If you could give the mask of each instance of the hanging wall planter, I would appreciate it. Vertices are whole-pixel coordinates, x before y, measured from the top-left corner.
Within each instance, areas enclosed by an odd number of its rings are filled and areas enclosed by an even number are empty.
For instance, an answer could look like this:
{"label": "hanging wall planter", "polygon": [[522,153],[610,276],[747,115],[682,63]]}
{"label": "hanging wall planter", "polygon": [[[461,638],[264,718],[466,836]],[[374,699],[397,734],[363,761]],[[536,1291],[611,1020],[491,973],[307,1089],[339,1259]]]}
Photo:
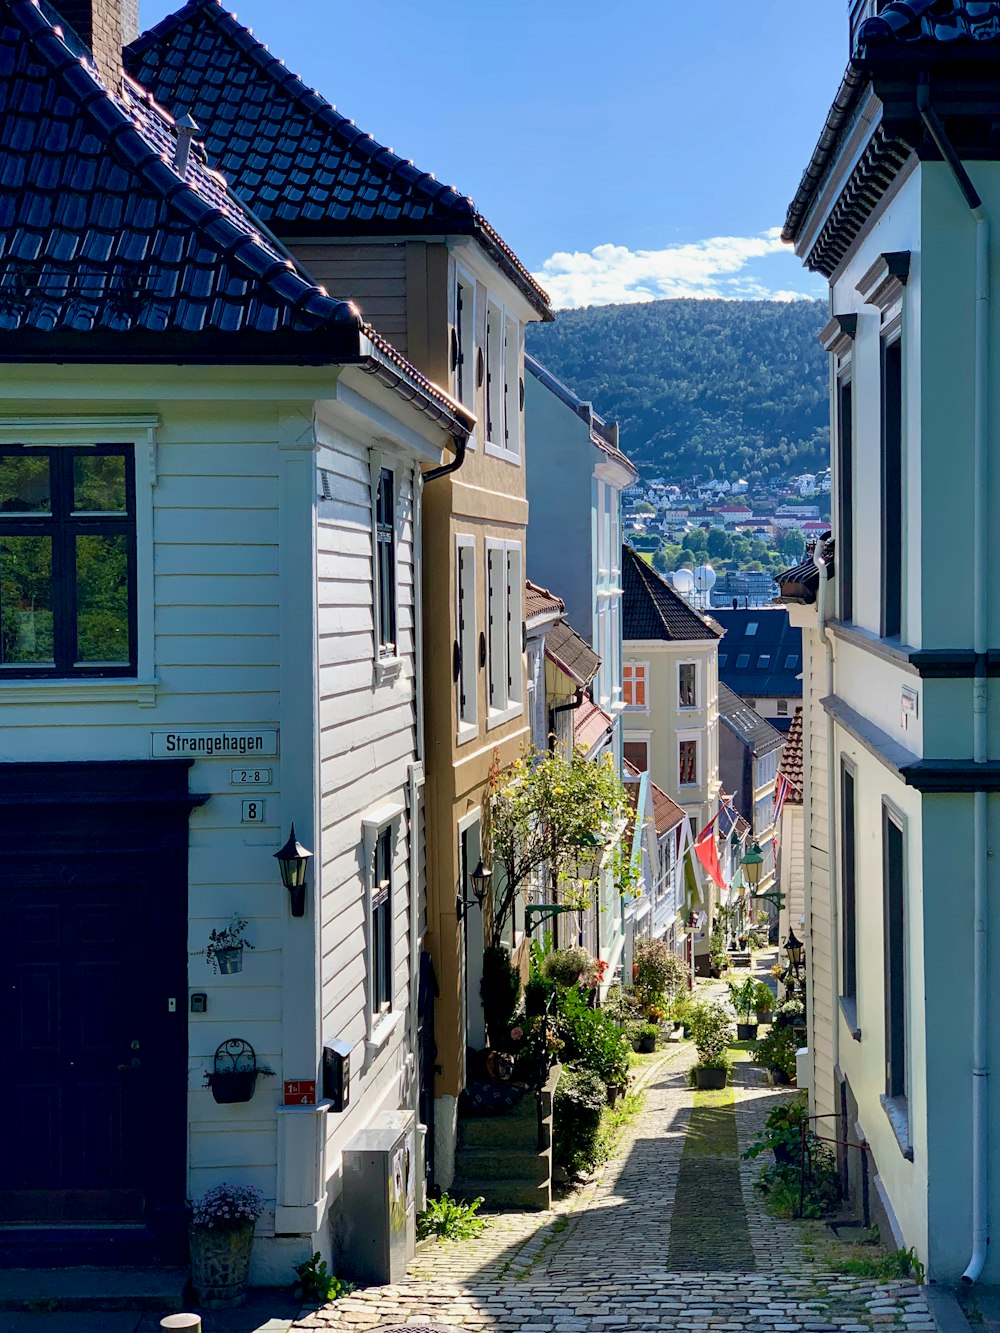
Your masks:
{"label": "hanging wall planter", "polygon": [[247,927],[247,920],[234,913],[228,925],[222,931],[212,930],[205,951],[206,959],[215,971],[222,975],[231,975],[242,971],[244,949],[254,949],[254,945],[243,937]]}
{"label": "hanging wall planter", "polygon": [[270,1076],[274,1072],[265,1066],[258,1066],[253,1047],[245,1039],[233,1038],[221,1043],[215,1054],[213,1070],[205,1073],[205,1081],[211,1088],[214,1100],[220,1104],[232,1104],[250,1101],[253,1097],[258,1076]]}

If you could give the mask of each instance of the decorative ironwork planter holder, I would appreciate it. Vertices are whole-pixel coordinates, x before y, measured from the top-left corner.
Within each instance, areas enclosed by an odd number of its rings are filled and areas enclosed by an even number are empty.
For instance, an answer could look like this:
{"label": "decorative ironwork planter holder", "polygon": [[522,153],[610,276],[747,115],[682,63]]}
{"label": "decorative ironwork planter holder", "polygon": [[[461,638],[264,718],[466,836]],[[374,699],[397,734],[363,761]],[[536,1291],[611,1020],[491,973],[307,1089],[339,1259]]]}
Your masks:
{"label": "decorative ironwork planter holder", "polygon": [[253,1098],[258,1075],[269,1076],[274,1072],[265,1066],[258,1066],[254,1048],[245,1039],[233,1038],[221,1043],[215,1053],[213,1070],[205,1073],[205,1080],[211,1088],[214,1100],[219,1104],[230,1104],[248,1102]]}

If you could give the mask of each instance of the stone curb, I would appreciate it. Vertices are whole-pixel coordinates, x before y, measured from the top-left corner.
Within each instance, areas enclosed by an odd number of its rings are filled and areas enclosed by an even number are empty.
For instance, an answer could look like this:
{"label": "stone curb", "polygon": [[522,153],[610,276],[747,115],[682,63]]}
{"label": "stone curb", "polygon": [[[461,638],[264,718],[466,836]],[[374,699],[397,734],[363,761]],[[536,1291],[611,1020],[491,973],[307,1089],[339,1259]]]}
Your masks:
{"label": "stone curb", "polygon": [[972,1328],[953,1291],[941,1286],[928,1285],[924,1289],[925,1298],[939,1333],[972,1333]]}

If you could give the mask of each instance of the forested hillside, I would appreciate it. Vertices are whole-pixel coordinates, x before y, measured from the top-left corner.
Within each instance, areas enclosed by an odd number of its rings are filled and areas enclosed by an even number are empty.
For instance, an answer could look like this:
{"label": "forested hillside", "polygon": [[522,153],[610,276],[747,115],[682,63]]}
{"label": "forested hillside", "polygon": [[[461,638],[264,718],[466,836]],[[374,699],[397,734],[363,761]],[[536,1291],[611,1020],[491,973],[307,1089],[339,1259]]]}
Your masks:
{"label": "forested hillside", "polygon": [[555,324],[529,326],[527,349],[583,399],[592,401],[599,412],[621,423],[622,446],[647,475],[661,471],[675,482],[696,476],[763,481],[828,466],[827,358],[816,338],[827,319],[822,302],[802,301],[789,303],[709,300],[664,300],[645,304],[596,307],[559,312]]}

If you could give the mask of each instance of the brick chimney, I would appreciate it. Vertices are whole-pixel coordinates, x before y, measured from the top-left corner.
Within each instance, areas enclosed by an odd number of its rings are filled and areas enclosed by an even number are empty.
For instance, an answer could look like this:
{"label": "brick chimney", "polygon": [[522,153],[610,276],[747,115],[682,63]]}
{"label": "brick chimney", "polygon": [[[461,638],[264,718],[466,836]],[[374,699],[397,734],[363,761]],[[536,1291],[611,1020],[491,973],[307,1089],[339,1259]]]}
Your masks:
{"label": "brick chimney", "polygon": [[139,36],[139,0],[55,0],[58,10],[93,53],[101,78],[112,91],[117,91],[120,85],[123,71],[122,48]]}

